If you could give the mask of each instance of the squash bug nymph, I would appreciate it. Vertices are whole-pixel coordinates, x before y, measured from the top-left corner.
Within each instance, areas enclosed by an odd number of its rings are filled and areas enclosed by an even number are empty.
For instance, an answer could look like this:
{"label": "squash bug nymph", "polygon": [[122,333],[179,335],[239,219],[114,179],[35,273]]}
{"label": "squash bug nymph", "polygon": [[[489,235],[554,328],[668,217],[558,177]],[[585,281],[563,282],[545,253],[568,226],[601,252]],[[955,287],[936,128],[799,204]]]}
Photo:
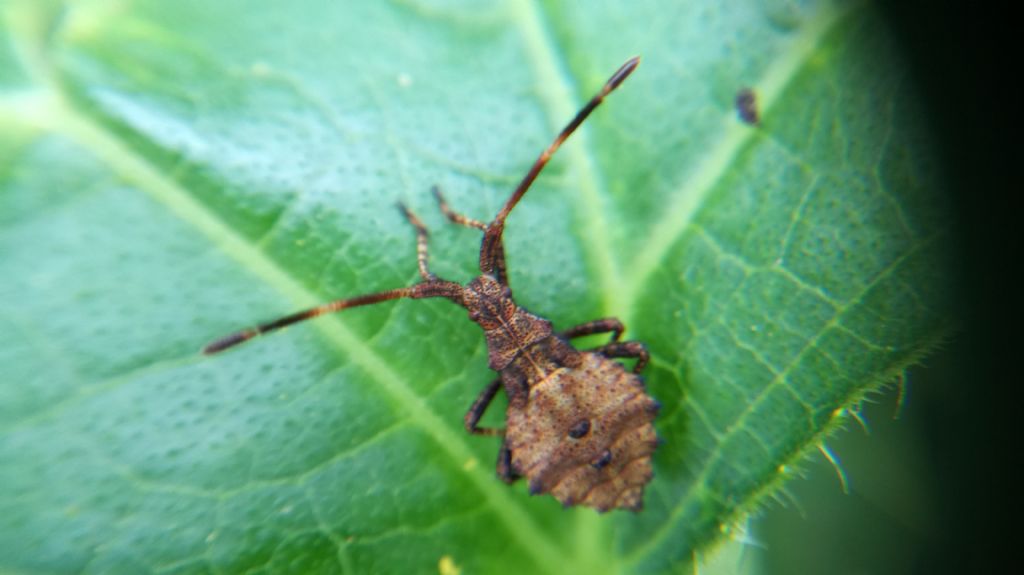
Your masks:
{"label": "squash bug nymph", "polygon": [[[433,190],[443,214],[453,223],[482,230],[483,238],[479,259],[480,275],[465,286],[436,277],[428,268],[427,227],[404,206],[399,206],[417,233],[417,261],[422,281],[410,286],[334,301],[223,337],[204,347],[204,354],[218,353],[267,332],[328,313],[403,298],[445,298],[466,309],[471,320],[483,328],[491,367],[501,375],[485,387],[464,417],[465,427],[470,434],[502,436],[497,466],[498,477],[509,483],[525,476],[531,494],[550,493],[566,506],[583,505],[602,511],[618,508],[640,511],[645,486],[652,478],[651,456],[659,442],[652,423],[660,406],[646,393],[640,374],[650,359],[643,343],[619,341],[625,327],[615,318],[598,319],[556,333],[550,322],[516,305],[508,282],[503,236],[506,219],[554,153],[602,101],[632,73],[640,61],[634,57],[621,66],[540,155],[494,219],[486,224],[452,211],[437,188]],[[509,397],[505,429],[480,428],[477,424],[501,387]],[[573,338],[610,332],[612,341],[592,349],[578,350],[569,343]],[[629,358],[637,360],[631,372],[614,359]]]}

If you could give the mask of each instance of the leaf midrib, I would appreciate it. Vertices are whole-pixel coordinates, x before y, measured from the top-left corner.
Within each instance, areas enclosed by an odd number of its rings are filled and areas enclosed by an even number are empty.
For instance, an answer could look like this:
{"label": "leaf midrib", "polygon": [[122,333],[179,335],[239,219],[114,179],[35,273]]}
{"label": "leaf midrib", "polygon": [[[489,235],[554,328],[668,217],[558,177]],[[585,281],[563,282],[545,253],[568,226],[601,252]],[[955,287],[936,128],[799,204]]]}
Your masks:
{"label": "leaf midrib", "polygon": [[[585,125],[559,150],[559,154],[572,166],[577,177],[577,191],[583,200],[572,204],[580,207],[582,213],[577,214],[577,232],[584,237],[582,248],[589,268],[596,277],[601,298],[603,314],[614,314],[621,306],[620,268],[606,230],[609,224],[603,208],[601,178]],[[559,50],[550,30],[546,13],[536,0],[517,0],[513,11],[527,50],[527,60],[534,72],[550,125],[552,135],[557,134],[582,106],[574,95],[577,91],[563,57],[564,50]],[[608,71],[609,75],[619,63],[614,61]]]}
{"label": "leaf midrib", "polygon": [[[599,188],[599,175],[586,130],[578,130],[574,136],[575,141],[559,150],[573,167],[578,179],[578,192],[584,200],[572,204],[581,207],[582,213],[577,214],[576,232],[586,236],[581,246],[590,271],[596,275],[603,316],[615,316],[621,292],[619,267],[605,230],[607,225]],[[570,80],[563,54],[552,35],[548,16],[537,0],[518,0],[514,11],[528,54],[528,60],[540,85],[548,88],[541,92],[553,133],[558,133],[567,121],[575,115],[581,105],[573,95],[576,91]],[[602,542],[607,524],[593,514],[577,512],[574,530],[575,566],[590,571],[613,564],[614,556]]]}
{"label": "leaf midrib", "polygon": [[[616,315],[628,325],[632,325],[634,308],[644,286],[670,248],[688,228],[709,194],[723,178],[739,153],[757,135],[758,131],[737,122],[731,109],[722,120],[724,135],[707,153],[683,186],[670,195],[674,199],[653,226],[649,237],[640,244],[646,246],[627,273],[623,274],[606,235],[601,232],[607,225],[599,190],[599,174],[585,134],[578,134],[576,146],[567,146],[563,153],[576,170],[584,213],[578,215],[587,223],[577,229],[587,238],[583,243],[586,257],[597,277],[602,296],[602,310],[605,314]],[[824,37],[865,3],[851,2],[841,6],[831,5],[815,14],[755,85],[762,114],[767,113],[818,48]],[[579,105],[572,96],[567,74],[559,69],[560,53],[555,46],[536,0],[519,0],[520,20],[535,73],[547,85],[556,87],[545,92],[550,118],[557,122],[559,118],[570,117]],[[601,525],[582,516],[578,522],[577,555],[582,557],[588,549],[600,549]],[[681,500],[668,519],[646,545],[635,551],[626,564],[632,565],[666,535],[676,515],[699,490],[694,486]],[[807,347],[813,347],[816,338],[808,342]],[[843,314],[838,310],[834,320]]]}
{"label": "leaf midrib", "polygon": [[[943,235],[942,231],[920,240],[912,247],[891,262],[841,306],[835,309],[831,318],[822,327],[764,387],[758,391],[755,397],[734,417],[716,443],[700,473],[693,481],[685,493],[673,507],[667,519],[658,530],[645,540],[644,544],[633,551],[626,560],[629,565],[636,564],[651,550],[656,548],[668,534],[671,527],[684,511],[705,489],[710,475],[721,458],[723,453],[722,447],[732,438],[746,429],[746,421],[767,399],[772,391],[788,383],[788,376],[794,368],[800,365],[806,353],[817,348],[818,341],[832,330],[841,326],[843,316],[862,302],[863,298],[881,282],[888,278],[906,261],[935,242]],[[819,439],[819,434],[813,434],[809,441],[801,446],[809,444]],[[819,431],[826,429],[830,425],[823,425]],[[856,386],[854,393],[860,390],[862,386]],[[840,413],[835,413],[833,417],[839,417]]]}

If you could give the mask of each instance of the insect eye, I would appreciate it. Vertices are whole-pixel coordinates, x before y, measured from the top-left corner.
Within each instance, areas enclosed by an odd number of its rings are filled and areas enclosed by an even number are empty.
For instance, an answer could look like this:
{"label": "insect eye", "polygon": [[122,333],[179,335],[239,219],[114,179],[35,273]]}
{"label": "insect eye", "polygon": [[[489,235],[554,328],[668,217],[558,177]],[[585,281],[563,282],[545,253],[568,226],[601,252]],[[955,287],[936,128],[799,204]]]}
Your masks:
{"label": "insect eye", "polygon": [[611,462],[612,458],[612,453],[606,449],[601,455],[599,459],[591,464],[593,467],[599,470],[604,468]]}
{"label": "insect eye", "polygon": [[579,439],[588,434],[590,429],[590,423],[588,419],[582,419],[574,424],[569,430],[568,435],[574,439]]}

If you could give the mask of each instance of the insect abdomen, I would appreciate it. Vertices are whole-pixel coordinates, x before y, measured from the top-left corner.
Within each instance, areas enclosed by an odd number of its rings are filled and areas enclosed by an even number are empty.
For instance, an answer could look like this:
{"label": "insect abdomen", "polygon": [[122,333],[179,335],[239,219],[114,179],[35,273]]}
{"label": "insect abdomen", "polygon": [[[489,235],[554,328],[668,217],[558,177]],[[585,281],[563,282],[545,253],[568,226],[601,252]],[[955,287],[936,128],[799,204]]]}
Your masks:
{"label": "insect abdomen", "polygon": [[508,406],[506,438],[513,469],[529,481],[531,493],[551,493],[565,505],[586,505],[602,511],[620,507],[636,511],[641,507],[644,487],[652,477],[651,456],[657,444],[657,437],[652,423],[659,405],[647,395],[641,377],[627,371],[617,362],[593,352],[578,352],[579,367],[560,367],[531,383],[525,407]]}

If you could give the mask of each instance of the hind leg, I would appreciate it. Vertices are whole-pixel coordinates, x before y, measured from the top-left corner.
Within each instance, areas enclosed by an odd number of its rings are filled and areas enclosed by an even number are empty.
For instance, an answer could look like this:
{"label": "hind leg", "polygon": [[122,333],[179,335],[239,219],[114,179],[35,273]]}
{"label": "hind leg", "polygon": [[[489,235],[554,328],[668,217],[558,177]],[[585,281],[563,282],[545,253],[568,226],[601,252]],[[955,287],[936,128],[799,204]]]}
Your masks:
{"label": "hind leg", "polygon": [[568,340],[589,335],[612,332],[611,342],[617,342],[621,337],[625,329],[624,325],[616,318],[601,318],[603,319],[594,320],[569,328],[559,333],[560,336]]}
{"label": "hind leg", "polygon": [[639,374],[645,368],[649,361],[650,357],[645,345],[639,342],[631,341],[625,342],[612,342],[600,347],[594,349],[593,351],[610,358],[632,358],[637,360],[633,370],[634,373]]}

